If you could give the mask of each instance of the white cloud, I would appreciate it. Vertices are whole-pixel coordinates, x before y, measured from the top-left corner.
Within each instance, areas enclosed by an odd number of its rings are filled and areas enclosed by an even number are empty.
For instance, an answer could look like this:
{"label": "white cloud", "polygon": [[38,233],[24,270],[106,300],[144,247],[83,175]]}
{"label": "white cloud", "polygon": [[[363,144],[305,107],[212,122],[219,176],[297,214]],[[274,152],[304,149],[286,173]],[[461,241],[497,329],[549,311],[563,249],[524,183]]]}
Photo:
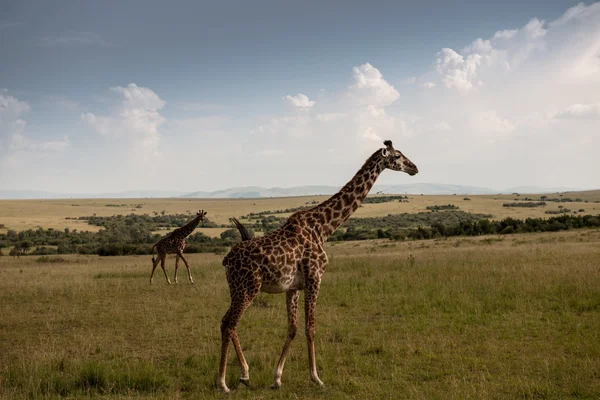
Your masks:
{"label": "white cloud", "polygon": [[[513,29],[515,30],[506,30],[498,31],[493,35],[492,40],[511,39],[518,33],[518,29]],[[480,40],[482,39],[477,39]]]}
{"label": "white cloud", "polygon": [[40,39],[40,44],[43,46],[55,47],[64,46],[107,46],[109,43],[104,40],[100,35],[90,32],[67,31],[56,35],[51,35],[45,36]]}
{"label": "white cloud", "polygon": [[[474,41],[469,45],[464,48],[461,53],[465,54],[476,53],[488,53],[492,51],[493,47],[490,40],[484,40],[480,38]],[[496,35],[493,36],[496,37]]]}
{"label": "white cloud", "polygon": [[353,67],[354,84],[350,86],[350,90],[358,101],[363,104],[372,104],[380,106],[387,106],[395,102],[400,96],[399,92],[390,84],[384,79],[380,71],[369,63]]}
{"label": "white cloud", "polygon": [[368,139],[373,140],[380,142],[382,141],[382,138],[378,135],[377,135],[372,127],[368,127],[363,135],[363,137]]}
{"label": "white cloud", "polygon": [[25,134],[27,122],[23,119],[25,115],[31,111],[31,107],[27,102],[21,101],[14,97],[8,94],[7,89],[0,91],[0,149],[4,150],[8,150],[12,152],[17,151],[58,152],[67,148],[71,145],[67,136],[60,140],[45,140],[33,139]]}
{"label": "white cloud", "polygon": [[123,95],[124,99],[123,104],[124,108],[129,109],[142,109],[155,111],[163,108],[166,103],[154,92],[148,88],[138,86],[134,83],[130,83],[127,87],[111,87],[110,90]]}
{"label": "white cloud", "polygon": [[449,48],[444,48],[437,54],[436,63],[436,71],[440,74],[442,82],[446,88],[455,88],[459,90],[464,91],[471,89],[474,85],[473,81],[476,77],[477,69],[481,62],[482,56],[475,54],[468,55],[466,58]]}
{"label": "white cloud", "polygon": [[81,119],[100,134],[114,139],[121,138],[128,141],[132,147],[141,152],[140,156],[146,159],[151,156],[159,155],[160,136],[159,127],[167,120],[158,112],[167,104],[155,92],[148,88],[140,87],[132,83],[125,87],[110,87],[111,91],[122,96],[122,100],[113,115],[107,116],[99,116],[89,112],[81,114]]}
{"label": "white cloud", "polygon": [[295,96],[287,95],[283,97],[283,100],[287,102],[289,104],[297,108],[302,109],[308,109],[312,107],[315,103],[315,101],[311,101],[307,96],[301,93],[299,93]]}
{"label": "white cloud", "polygon": [[421,84],[422,87],[430,89],[435,87],[436,85],[435,83],[431,82],[425,82]]}
{"label": "white cloud", "polygon": [[[595,104],[574,104],[568,107],[563,111],[557,113],[556,118],[563,119],[581,119],[600,120],[600,103]],[[600,125],[598,128],[600,129]]]}
{"label": "white cloud", "polygon": [[484,137],[491,141],[501,138],[505,138],[516,130],[515,125],[507,119],[499,117],[495,111],[487,111],[473,114],[470,121],[473,131],[476,135]]}

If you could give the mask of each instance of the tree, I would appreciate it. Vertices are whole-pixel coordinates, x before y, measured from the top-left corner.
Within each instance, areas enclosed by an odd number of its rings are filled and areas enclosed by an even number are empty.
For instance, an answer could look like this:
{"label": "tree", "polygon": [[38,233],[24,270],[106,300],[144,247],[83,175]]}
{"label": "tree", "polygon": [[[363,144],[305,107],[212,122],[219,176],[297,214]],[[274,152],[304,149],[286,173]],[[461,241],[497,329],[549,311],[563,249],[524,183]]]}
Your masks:
{"label": "tree", "polygon": [[230,229],[223,231],[220,235],[221,239],[227,241],[239,241],[241,240],[241,236],[237,229]]}

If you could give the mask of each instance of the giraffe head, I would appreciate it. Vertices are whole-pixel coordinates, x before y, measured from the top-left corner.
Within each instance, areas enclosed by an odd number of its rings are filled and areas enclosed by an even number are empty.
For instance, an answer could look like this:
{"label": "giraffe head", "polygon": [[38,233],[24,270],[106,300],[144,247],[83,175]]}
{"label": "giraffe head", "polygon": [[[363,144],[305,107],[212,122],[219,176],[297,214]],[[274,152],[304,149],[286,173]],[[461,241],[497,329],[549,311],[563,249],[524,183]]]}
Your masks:
{"label": "giraffe head", "polygon": [[203,222],[206,221],[205,215],[206,217],[207,212],[202,211],[204,210],[199,210],[199,212],[197,212],[197,217],[199,217],[199,220]]}
{"label": "giraffe head", "polygon": [[381,150],[382,158],[383,156],[385,168],[390,169],[396,171],[401,171],[406,173],[412,176],[418,173],[418,167],[406,157],[398,150],[394,149],[391,140],[387,140],[383,142],[386,147]]}

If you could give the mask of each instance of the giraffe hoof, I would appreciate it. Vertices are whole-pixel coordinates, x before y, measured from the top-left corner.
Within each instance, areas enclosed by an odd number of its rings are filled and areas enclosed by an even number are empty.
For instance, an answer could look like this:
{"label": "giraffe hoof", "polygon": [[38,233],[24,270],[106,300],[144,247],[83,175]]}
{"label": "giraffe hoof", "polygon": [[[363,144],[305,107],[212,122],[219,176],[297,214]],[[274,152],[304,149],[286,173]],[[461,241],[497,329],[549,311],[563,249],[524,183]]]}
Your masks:
{"label": "giraffe hoof", "polygon": [[246,386],[249,386],[249,378],[239,378],[239,382]]}

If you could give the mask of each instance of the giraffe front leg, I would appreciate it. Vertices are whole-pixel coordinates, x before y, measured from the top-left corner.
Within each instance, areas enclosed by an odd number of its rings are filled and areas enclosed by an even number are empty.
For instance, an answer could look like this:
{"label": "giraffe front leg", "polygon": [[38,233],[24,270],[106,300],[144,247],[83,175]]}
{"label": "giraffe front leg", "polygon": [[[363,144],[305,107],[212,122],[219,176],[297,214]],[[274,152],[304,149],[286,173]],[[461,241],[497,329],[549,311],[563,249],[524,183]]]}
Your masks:
{"label": "giraffe front leg", "polygon": [[287,336],[279,361],[275,371],[274,382],[271,388],[274,389],[278,389],[281,385],[281,379],[283,370],[290,347],[292,341],[296,335],[297,327],[297,319],[298,303],[300,292],[296,290],[286,292],[286,299],[288,319],[288,323]]}
{"label": "giraffe front leg", "polygon": [[312,381],[321,386],[324,384],[320,379],[317,372],[315,351],[314,346],[315,324],[315,314],[319,288],[320,284],[320,279],[314,279],[310,282],[307,282],[305,289],[305,308],[306,330],[307,345],[308,349],[309,370]]}
{"label": "giraffe front leg", "polygon": [[191,273],[190,267],[188,262],[186,258],[184,256],[182,252],[179,255],[184,262],[184,263],[186,266],[188,274],[188,277],[192,285],[194,282]]}

